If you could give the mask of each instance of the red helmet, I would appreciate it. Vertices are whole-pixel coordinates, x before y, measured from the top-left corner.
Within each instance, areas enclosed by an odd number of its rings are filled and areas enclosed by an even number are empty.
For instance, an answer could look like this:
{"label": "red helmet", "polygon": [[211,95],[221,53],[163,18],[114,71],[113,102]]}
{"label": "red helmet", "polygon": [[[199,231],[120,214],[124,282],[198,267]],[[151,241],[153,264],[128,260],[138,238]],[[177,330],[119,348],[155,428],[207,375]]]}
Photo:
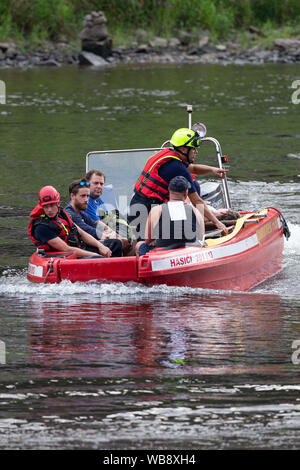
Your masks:
{"label": "red helmet", "polygon": [[49,204],[57,203],[58,205],[60,202],[60,195],[58,191],[52,186],[44,186],[40,191],[38,196],[40,204],[43,206]]}

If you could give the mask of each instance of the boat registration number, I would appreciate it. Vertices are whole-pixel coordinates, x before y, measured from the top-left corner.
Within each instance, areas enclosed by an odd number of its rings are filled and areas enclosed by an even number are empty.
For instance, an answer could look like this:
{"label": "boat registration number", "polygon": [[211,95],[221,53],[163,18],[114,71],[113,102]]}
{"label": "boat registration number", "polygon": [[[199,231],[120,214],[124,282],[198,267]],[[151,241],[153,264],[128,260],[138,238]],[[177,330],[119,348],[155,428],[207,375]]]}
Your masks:
{"label": "boat registration number", "polygon": [[246,239],[236,243],[224,246],[216,247],[210,250],[200,251],[195,252],[184,255],[181,255],[154,260],[151,262],[152,266],[152,271],[157,271],[162,270],[173,269],[179,267],[183,267],[202,263],[207,261],[219,259],[230,256],[242,253],[252,248],[258,244],[258,239],[255,233],[254,235]]}

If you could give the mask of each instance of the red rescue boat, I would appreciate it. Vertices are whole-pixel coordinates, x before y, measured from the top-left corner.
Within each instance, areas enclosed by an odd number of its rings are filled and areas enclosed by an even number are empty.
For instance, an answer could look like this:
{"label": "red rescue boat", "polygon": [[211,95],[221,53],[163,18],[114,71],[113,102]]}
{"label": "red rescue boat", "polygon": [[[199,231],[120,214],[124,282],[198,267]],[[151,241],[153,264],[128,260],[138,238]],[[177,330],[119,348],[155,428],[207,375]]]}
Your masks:
{"label": "red rescue boat", "polygon": [[127,282],[132,281],[148,285],[163,284],[174,286],[184,286],[209,289],[241,291],[247,291],[263,281],[279,272],[282,266],[283,237],[288,231],[285,220],[277,209],[271,208],[255,213],[245,213],[237,221],[235,226],[228,235],[220,238],[207,238],[202,246],[172,250],[160,249],[153,250],[138,260],[134,257],[113,258],[109,259],[101,258],[78,259],[75,254],[61,253],[41,253],[37,251],[30,257],[27,276],[30,281],[37,283],[58,283],[64,280],[75,282],[97,281],[102,282]]}
{"label": "red rescue boat", "polygon": [[[284,243],[284,235],[288,238],[289,230],[285,221],[279,210],[275,208],[268,208],[257,212],[243,212],[229,230],[228,235],[222,237],[220,233],[208,233],[198,246],[172,250],[162,248],[153,250],[137,260],[136,257],[128,256],[120,258],[99,258],[78,259],[74,253],[45,253],[37,251],[32,255],[29,261],[27,277],[32,283],[58,283],[65,280],[76,282],[96,281],[103,282],[127,282],[131,281],[148,285],[163,284],[174,286],[184,286],[209,289],[241,291],[247,291],[280,271],[282,266],[282,255]],[[130,200],[133,187],[140,173],[141,168],[148,157],[162,148],[148,148],[89,152],[86,157],[86,170],[97,168],[101,169],[110,183],[101,197],[110,208],[125,213],[127,209],[126,205],[120,209],[116,201]],[[220,183],[204,182],[201,186],[201,197],[217,209],[221,207],[231,208],[230,200],[226,177]],[[221,168],[228,158],[223,156],[219,142],[214,138],[206,136],[206,126],[198,122],[193,128],[198,131],[202,142],[209,142],[215,145],[218,162]],[[189,128],[191,128],[191,110],[189,107]],[[167,141],[162,147],[168,145]]]}

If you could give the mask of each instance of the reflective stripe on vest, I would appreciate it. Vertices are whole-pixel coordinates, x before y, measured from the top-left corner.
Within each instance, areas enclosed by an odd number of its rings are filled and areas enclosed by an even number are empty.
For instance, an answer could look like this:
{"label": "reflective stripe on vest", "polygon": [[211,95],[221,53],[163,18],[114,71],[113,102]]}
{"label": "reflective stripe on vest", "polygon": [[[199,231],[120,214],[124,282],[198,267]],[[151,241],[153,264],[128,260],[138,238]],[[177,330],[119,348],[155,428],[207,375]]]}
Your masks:
{"label": "reflective stripe on vest", "polygon": [[157,198],[163,202],[167,200],[169,192],[168,189],[168,183],[164,179],[159,176],[158,172],[160,167],[164,164],[174,159],[179,161],[183,163],[182,158],[176,154],[170,149],[164,149],[159,152],[153,156],[149,157],[144,168],[135,185],[135,189],[138,193],[142,194],[147,197],[153,197]]}
{"label": "reflective stripe on vest", "polygon": [[79,235],[75,226],[70,216],[64,211],[60,209],[59,213],[54,219],[50,219],[43,214],[31,220],[28,227],[28,233],[31,239],[36,246],[47,251],[54,251],[48,243],[43,243],[33,237],[34,230],[37,225],[42,224],[47,226],[57,234],[57,236],[67,243],[68,245],[72,246],[81,247],[80,239]]}

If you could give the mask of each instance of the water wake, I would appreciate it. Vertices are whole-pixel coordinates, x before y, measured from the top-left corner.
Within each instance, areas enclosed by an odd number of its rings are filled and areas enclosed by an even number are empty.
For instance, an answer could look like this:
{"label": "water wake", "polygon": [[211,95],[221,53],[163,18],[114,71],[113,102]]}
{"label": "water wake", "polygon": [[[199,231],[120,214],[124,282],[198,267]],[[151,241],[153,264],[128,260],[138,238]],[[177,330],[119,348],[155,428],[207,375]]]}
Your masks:
{"label": "water wake", "polygon": [[[28,281],[26,275],[27,269],[20,270],[12,269],[6,269],[0,278],[0,295],[11,297],[24,298],[58,299],[63,302],[82,298],[89,299],[92,297],[102,301],[109,299],[118,300],[120,297],[122,302],[126,301],[126,297],[131,299],[135,297],[146,297],[161,298],[162,296],[179,297],[186,295],[191,295],[202,294],[206,292],[210,294],[219,292],[209,290],[197,289],[186,287],[175,287],[163,285],[157,286],[146,286],[132,282],[128,283],[99,283],[92,281],[84,283],[82,282],[71,283],[70,281],[63,281],[59,284],[35,284]],[[289,289],[293,290],[293,281],[299,278],[298,258],[300,253],[300,225],[294,224],[289,224],[291,235],[288,241],[285,241],[283,256],[283,272],[279,281],[273,280],[269,281],[266,289],[262,283],[254,292],[269,293],[271,285],[271,293],[288,293]]]}

